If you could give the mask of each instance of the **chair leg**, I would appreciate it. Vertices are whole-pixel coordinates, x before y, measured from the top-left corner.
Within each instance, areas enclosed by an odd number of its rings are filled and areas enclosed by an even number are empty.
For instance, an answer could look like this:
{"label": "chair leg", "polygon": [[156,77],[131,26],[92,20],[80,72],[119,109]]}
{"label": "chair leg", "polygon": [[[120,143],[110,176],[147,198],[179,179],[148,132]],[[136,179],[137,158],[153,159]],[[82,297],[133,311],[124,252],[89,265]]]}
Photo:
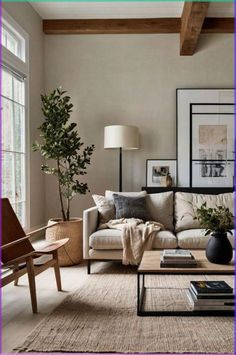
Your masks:
{"label": "chair leg", "polygon": [[[18,279],[17,277],[14,281],[14,286],[18,286],[19,277]],[[13,271],[14,272],[16,272],[20,269],[18,268],[20,267],[16,266]]]}
{"label": "chair leg", "polygon": [[61,278],[60,273],[59,260],[58,255],[58,251],[57,249],[54,253],[53,251],[53,257],[55,260],[56,261],[54,265],[54,269],[56,281],[58,291],[62,291]]}
{"label": "chair leg", "polygon": [[91,262],[88,258],[87,263],[87,274],[91,274]]}
{"label": "chair leg", "polygon": [[26,263],[28,276],[29,284],[31,299],[33,313],[37,313],[37,301],[36,292],[35,277],[34,268],[33,259],[31,256],[26,259]]}

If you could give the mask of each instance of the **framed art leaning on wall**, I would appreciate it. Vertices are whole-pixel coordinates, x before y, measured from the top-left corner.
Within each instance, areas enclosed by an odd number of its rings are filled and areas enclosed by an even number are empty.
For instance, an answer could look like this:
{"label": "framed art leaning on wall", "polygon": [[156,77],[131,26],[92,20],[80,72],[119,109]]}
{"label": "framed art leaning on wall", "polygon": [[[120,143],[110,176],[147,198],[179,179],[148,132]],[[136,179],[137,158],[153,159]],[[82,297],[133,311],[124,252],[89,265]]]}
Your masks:
{"label": "framed art leaning on wall", "polygon": [[146,186],[149,187],[165,187],[166,186],[167,176],[171,182],[171,186],[175,186],[177,185],[176,174],[177,171],[176,166],[176,160],[162,159],[148,159],[146,162]]}
{"label": "framed art leaning on wall", "polygon": [[187,187],[233,187],[234,155],[234,93],[233,89],[177,89],[177,151],[178,169],[177,174],[178,182],[178,186]]}
{"label": "framed art leaning on wall", "polygon": [[195,104],[190,104],[190,187],[233,187],[234,165],[234,104],[228,103],[230,104],[207,104],[203,105]]}

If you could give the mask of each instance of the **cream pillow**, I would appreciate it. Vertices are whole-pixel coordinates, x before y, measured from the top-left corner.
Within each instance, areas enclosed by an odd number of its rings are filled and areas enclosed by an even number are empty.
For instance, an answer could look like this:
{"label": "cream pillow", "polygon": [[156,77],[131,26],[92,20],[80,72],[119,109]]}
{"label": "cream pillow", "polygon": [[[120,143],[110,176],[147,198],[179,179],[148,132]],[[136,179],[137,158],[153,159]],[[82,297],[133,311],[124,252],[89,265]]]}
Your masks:
{"label": "cream pillow", "polygon": [[173,193],[174,192],[171,191],[167,192],[151,194],[150,194],[146,196],[146,203],[147,209],[151,219],[155,221],[159,222],[164,225],[165,229],[173,231],[174,230],[173,219]]}
{"label": "cream pillow", "polygon": [[110,200],[103,196],[99,195],[92,195],[93,199],[95,203],[98,208],[99,216],[99,224],[103,224],[107,222],[112,219],[115,219],[115,214],[116,216],[115,210],[115,206],[113,200]]}
{"label": "cream pillow", "polygon": [[202,204],[206,202],[208,208],[209,207],[224,206],[228,208],[234,215],[233,193],[227,193],[215,195],[199,194],[179,192],[175,192],[175,222],[176,220],[175,231],[177,232],[188,229],[197,229],[201,228],[201,227],[197,219],[195,221],[196,214],[196,210],[202,206]]}

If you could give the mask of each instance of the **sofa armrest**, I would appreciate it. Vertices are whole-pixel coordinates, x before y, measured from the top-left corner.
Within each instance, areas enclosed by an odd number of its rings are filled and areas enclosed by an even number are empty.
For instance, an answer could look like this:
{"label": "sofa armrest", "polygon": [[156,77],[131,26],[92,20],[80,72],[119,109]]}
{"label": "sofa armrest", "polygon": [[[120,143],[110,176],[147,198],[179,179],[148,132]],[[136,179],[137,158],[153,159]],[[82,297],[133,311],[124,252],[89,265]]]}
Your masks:
{"label": "sofa armrest", "polygon": [[83,211],[83,258],[85,259],[89,259],[89,239],[90,235],[96,231],[98,223],[98,211],[97,207],[93,207]]}

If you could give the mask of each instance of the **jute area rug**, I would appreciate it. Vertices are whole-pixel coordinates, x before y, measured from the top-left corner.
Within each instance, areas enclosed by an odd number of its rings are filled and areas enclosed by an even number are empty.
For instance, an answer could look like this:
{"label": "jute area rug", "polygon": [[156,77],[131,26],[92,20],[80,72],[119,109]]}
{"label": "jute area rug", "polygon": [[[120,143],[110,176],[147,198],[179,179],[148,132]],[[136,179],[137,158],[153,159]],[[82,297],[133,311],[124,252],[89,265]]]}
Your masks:
{"label": "jute area rug", "polygon": [[[105,266],[99,273],[90,275],[84,285],[74,293],[70,295],[49,315],[34,329],[21,346],[16,349],[21,352],[106,352],[166,353],[233,353],[233,318],[228,317],[137,317],[136,312],[136,279],[135,270],[114,263],[111,267]],[[147,295],[145,302],[148,309],[154,308],[175,309],[188,307],[186,295],[186,290],[179,290],[183,287],[188,288],[190,280],[215,279],[223,279],[232,285],[233,277],[227,276],[176,276],[167,275],[163,276],[147,276],[147,285],[153,287]],[[156,287],[165,287],[169,290],[157,290]]]}

